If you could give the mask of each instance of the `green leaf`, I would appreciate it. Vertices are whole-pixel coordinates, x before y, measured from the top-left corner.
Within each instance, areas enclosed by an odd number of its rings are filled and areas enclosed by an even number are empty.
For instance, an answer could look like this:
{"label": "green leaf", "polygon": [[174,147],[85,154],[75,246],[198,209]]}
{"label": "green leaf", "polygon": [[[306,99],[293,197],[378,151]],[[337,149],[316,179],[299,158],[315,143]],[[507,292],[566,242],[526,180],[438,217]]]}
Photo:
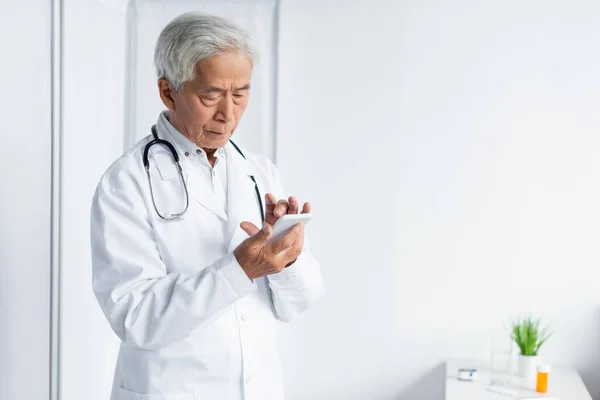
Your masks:
{"label": "green leaf", "polygon": [[540,319],[535,319],[528,317],[520,320],[516,320],[511,323],[511,335],[512,339],[517,345],[521,353],[519,354],[533,356],[537,355],[540,348],[548,339],[551,335],[546,327],[541,328],[541,323]]}

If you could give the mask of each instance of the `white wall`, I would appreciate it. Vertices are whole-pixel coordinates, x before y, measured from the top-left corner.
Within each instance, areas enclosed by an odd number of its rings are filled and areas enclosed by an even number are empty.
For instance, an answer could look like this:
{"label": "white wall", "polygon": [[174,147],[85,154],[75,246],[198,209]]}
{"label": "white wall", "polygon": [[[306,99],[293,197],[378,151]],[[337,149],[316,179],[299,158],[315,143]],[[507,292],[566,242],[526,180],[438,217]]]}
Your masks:
{"label": "white wall", "polygon": [[101,175],[123,151],[124,135],[125,73],[126,4],[93,1],[64,0],[64,89],[63,180],[61,300],[61,400],[107,400],[110,394],[119,342],[106,321],[93,294],[90,251],[89,216],[92,196]]}
{"label": "white wall", "polygon": [[317,219],[308,227],[315,252],[323,266],[328,293],[322,304],[293,326],[282,327],[282,349],[288,399],[441,399],[445,359],[459,357],[487,357],[489,330],[521,312],[544,316],[556,333],[541,352],[547,362],[575,365],[595,398],[600,400],[600,256],[600,164],[597,153],[600,146],[600,29],[600,3],[592,0],[464,1],[337,1],[297,0],[282,2],[281,13],[278,161],[289,192],[312,201]]}
{"label": "white wall", "polygon": [[2,0],[0,17],[0,53],[3,61],[0,65],[2,80],[2,95],[0,99],[0,116],[3,121],[0,150],[0,289],[0,399],[38,400],[47,399],[49,390],[50,244],[51,111],[50,106],[50,2],[46,0],[29,0],[26,7],[18,0]]}

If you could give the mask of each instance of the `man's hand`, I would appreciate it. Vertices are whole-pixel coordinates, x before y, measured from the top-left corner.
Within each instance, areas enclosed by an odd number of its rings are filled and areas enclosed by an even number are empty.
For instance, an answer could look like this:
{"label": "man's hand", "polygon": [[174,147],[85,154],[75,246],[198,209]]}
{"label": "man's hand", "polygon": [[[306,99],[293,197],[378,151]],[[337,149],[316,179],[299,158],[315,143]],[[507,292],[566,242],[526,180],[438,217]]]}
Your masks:
{"label": "man's hand", "polygon": [[[272,227],[283,214],[297,214],[299,206],[295,197],[291,196],[288,200],[284,199],[277,201],[273,194],[267,193],[265,197],[266,211],[265,219],[262,230],[250,222],[242,222],[240,226],[250,237],[241,243],[234,251],[234,255],[250,279],[254,280],[259,277],[280,272],[286,267],[293,264],[302,251],[304,241],[304,223],[298,223],[287,233],[282,237],[268,245],[264,245],[272,233]],[[303,205],[301,213],[310,213],[311,205],[307,202]]]}
{"label": "man's hand", "polygon": [[[291,195],[288,200],[282,199],[277,202],[274,195],[268,192],[265,196],[266,212],[265,219],[272,227],[283,214],[297,214],[299,206],[297,199]],[[311,209],[311,205],[307,202],[303,205],[301,213],[310,213]]]}
{"label": "man's hand", "polygon": [[253,280],[259,277],[280,272],[287,266],[295,261],[302,251],[304,239],[304,223],[297,223],[291,230],[282,237],[268,245],[265,244],[272,234],[272,224],[265,222],[262,229],[258,229],[255,225],[246,221],[241,223],[241,227],[250,237],[243,241],[233,252],[238,262],[249,278]]}

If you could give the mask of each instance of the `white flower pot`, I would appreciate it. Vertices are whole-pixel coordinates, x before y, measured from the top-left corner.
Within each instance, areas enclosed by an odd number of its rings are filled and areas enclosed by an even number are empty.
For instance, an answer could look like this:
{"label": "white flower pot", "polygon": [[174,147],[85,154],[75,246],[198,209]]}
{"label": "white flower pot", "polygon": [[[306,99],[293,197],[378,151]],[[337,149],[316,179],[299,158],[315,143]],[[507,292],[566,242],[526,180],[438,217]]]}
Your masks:
{"label": "white flower pot", "polygon": [[534,380],[536,376],[537,371],[535,370],[540,363],[540,356],[531,356],[519,355],[519,375],[528,380]]}

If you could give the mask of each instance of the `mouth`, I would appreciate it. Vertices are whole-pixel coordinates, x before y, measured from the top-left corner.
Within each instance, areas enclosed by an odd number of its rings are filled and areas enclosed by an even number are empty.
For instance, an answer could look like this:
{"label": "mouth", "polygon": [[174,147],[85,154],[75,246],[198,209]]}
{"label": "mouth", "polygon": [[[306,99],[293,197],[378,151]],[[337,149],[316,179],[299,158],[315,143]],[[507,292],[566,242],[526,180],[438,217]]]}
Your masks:
{"label": "mouth", "polygon": [[224,133],[216,132],[214,131],[209,130],[205,131],[207,132],[214,135],[223,136],[226,134]]}

